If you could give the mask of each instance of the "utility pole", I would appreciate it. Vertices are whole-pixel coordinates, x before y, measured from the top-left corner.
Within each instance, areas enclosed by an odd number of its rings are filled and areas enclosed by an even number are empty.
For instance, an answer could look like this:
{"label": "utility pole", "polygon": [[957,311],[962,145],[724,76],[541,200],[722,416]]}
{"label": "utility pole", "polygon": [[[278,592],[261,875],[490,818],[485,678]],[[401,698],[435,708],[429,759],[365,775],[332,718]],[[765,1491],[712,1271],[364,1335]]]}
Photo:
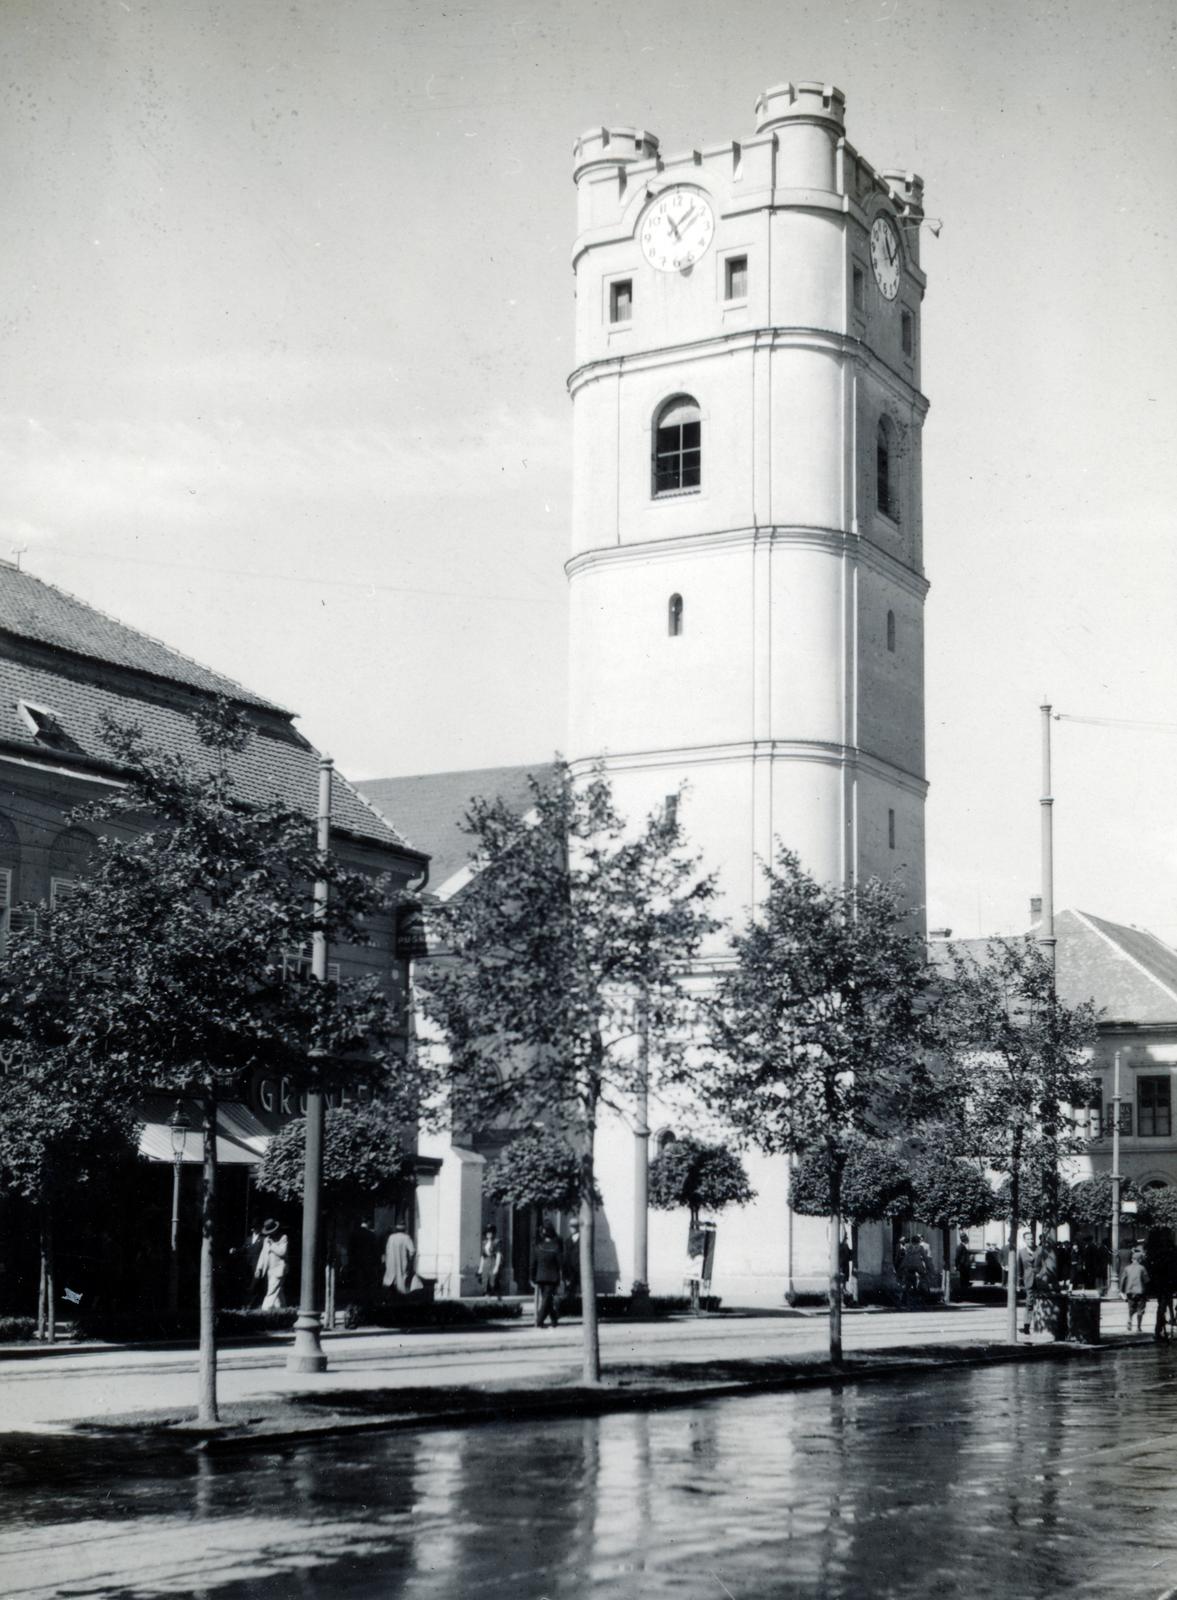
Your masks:
{"label": "utility pole", "polygon": [[1049,960],[1053,973],[1056,961],[1056,942],[1054,924],[1053,837],[1052,819],[1053,805],[1051,767],[1051,705],[1047,702],[1041,706],[1042,718],[1042,774],[1043,792],[1040,800],[1041,816],[1041,881],[1042,904],[1040,929],[1038,940]]}
{"label": "utility pole", "polygon": [[649,1130],[648,1119],[649,1068],[649,1015],[647,998],[644,994],[639,1002],[639,1054],[634,1135],[634,1292],[648,1292],[649,1281],[648,1262],[648,1220]]}
{"label": "utility pole", "polygon": [[[321,1345],[319,1254],[325,1101],[321,1088],[308,1091],[305,1118],[305,1149],[300,1304],[294,1328],[294,1344],[287,1357],[288,1372],[325,1372],[328,1362]],[[312,940],[312,980],[321,983],[327,979],[327,940],[325,925],[329,889],[326,877],[326,862],[330,847],[332,760],[325,756],[320,759],[319,774],[317,847],[324,874],[314,887],[315,927]]]}
{"label": "utility pole", "polygon": [[1113,1096],[1113,1135],[1111,1180],[1112,1194],[1110,1282],[1108,1290],[1110,1298],[1119,1298],[1121,1181],[1120,1163],[1121,1083],[1121,1052],[1118,1048],[1114,1054]]}

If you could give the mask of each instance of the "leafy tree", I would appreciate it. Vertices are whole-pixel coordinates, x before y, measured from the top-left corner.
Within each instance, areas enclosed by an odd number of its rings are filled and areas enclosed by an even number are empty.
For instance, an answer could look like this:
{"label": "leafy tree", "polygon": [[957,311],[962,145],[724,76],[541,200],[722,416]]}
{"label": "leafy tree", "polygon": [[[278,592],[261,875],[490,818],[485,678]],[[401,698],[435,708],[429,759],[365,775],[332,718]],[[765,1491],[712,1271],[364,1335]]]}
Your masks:
{"label": "leafy tree", "polygon": [[[910,1165],[897,1150],[866,1139],[848,1139],[841,1178],[840,1211],[842,1219],[856,1225],[871,1221],[909,1217],[913,1214],[913,1185]],[[806,1215],[830,1217],[835,1209],[831,1158],[825,1147],[811,1150],[795,1165],[790,1184],[790,1203],[795,1212]]]}
{"label": "leafy tree", "polygon": [[[602,1107],[627,1108],[649,1071],[670,1070],[686,1055],[684,974],[712,923],[708,910],[714,886],[682,852],[683,839],[672,807],[630,831],[614,806],[608,781],[599,769],[579,780],[561,763],[547,782],[532,781],[531,810],[522,817],[498,800],[475,799],[466,824],[476,847],[479,870],[462,894],[436,913],[441,937],[454,956],[424,977],[424,1004],[449,1048],[456,1116],[467,1125],[486,1126],[508,1115],[517,1123],[543,1122],[565,1137],[577,1151],[585,1382],[599,1382],[600,1360],[593,1272],[596,1127]],[[637,1048],[644,1018],[648,1049]]]}
{"label": "leafy tree", "polygon": [[[341,1222],[348,1214],[399,1201],[413,1174],[413,1159],[403,1148],[404,1110],[379,1098],[365,1102],[351,1102],[330,1112],[325,1120],[321,1195],[327,1236],[324,1323],[328,1328],[334,1325],[338,1241]],[[306,1121],[302,1116],[289,1121],[271,1140],[255,1179],[257,1189],[287,1203],[302,1205],[305,1173]]]}
{"label": "leafy tree", "polygon": [[[1114,1186],[1109,1174],[1100,1174],[1071,1184],[1061,1195],[1061,1216],[1075,1228],[1092,1228],[1108,1226],[1112,1218]],[[1136,1201],[1140,1206],[1142,1222],[1162,1224],[1163,1197],[1171,1191],[1139,1191],[1130,1178],[1120,1180],[1119,1197],[1120,1203]],[[1156,1201],[1161,1199],[1162,1205],[1158,1207]],[[1177,1222],[1177,1208],[1173,1219]]]}
{"label": "leafy tree", "polygon": [[[1016,1256],[1017,1226],[1029,1214],[1023,1190],[1042,1184],[1041,1213],[1053,1225],[1059,1217],[1059,1158],[1085,1143],[1068,1108],[1084,1104],[1091,1082],[1086,1053],[1095,1036],[1096,1012],[1090,1002],[1071,1007],[1057,998],[1052,961],[1034,941],[991,940],[984,962],[950,945],[946,980],[939,998],[938,1029],[944,1065],[937,1081],[937,1094],[967,1131],[972,1152],[1009,1180],[1007,1207],[1011,1260]],[[1009,1273],[1009,1338],[1017,1341],[1016,1273]]]}
{"label": "leafy tree", "polygon": [[570,1210],[579,1205],[580,1161],[575,1149],[558,1133],[547,1130],[534,1130],[515,1137],[483,1172],[483,1191],[493,1202],[519,1208]]}
{"label": "leafy tree", "polygon": [[[153,750],[137,728],[106,727],[105,739],[126,772],[123,787],[91,813],[113,823],[72,895],[14,939],[0,977],[0,1028],[19,1067],[35,1071],[56,1055],[63,1094],[128,1103],[147,1090],[196,1099],[203,1109],[204,1153],[201,1214],[199,1416],[205,1422],[217,1420],[214,1334],[215,1127],[217,1103],[257,1066],[289,1074],[313,1089],[360,1076],[382,1079],[407,1094],[411,1086],[391,1051],[386,1000],[375,981],[301,982],[291,976],[283,953],[304,948],[319,931],[331,942],[365,942],[361,919],[382,906],[382,886],[318,851],[313,819],[275,803],[244,803],[235,789],[234,767],[252,735],[241,715],[220,703],[194,715],[202,758]],[[310,890],[317,880],[328,887],[327,905],[317,907]]]}
{"label": "leafy tree", "polygon": [[795,853],[781,848],[774,866],[766,869],[767,893],[757,915],[734,941],[735,965],[721,977],[710,1011],[710,1039],[722,1062],[706,1081],[709,1102],[748,1140],[766,1151],[824,1155],[830,1188],[830,1357],[841,1362],[841,1282],[839,1250],[845,1168],[857,1141],[894,1134],[927,1031],[923,1008],[928,981],[923,944],[907,923],[897,887],[874,880],[851,886],[824,887],[803,870]]}
{"label": "leafy tree", "polygon": [[[1121,1192],[1121,1200],[1135,1198],[1139,1201],[1141,1221],[1150,1228],[1172,1230],[1177,1228],[1177,1190],[1170,1186],[1142,1190],[1133,1192],[1133,1186],[1124,1183]],[[1100,1220],[1107,1221],[1111,1213],[1110,1200]]]}
{"label": "leafy tree", "polygon": [[78,1185],[86,1185],[118,1152],[133,1153],[139,1128],[131,1109],[109,1098],[82,1075],[70,1075],[65,1052],[51,1051],[25,1063],[23,1074],[6,1079],[4,1113],[0,1120],[0,1192],[19,1196],[34,1204],[38,1219],[40,1263],[36,1331],[52,1343],[56,1334],[55,1215],[62,1197]]}
{"label": "leafy tree", "polygon": [[687,1207],[692,1226],[697,1223],[700,1211],[719,1212],[731,1205],[744,1206],[755,1199],[756,1193],[752,1188],[744,1165],[737,1154],[723,1146],[684,1137],[669,1141],[650,1164],[648,1178],[648,1200],[651,1207],[664,1210]]}

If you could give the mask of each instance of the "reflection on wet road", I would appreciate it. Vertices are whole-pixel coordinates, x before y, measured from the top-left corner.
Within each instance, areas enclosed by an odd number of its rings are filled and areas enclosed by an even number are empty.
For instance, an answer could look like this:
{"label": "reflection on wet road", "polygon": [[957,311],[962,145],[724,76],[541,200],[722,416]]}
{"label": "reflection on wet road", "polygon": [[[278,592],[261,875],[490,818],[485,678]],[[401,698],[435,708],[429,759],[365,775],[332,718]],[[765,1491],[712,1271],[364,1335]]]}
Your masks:
{"label": "reflection on wet road", "polygon": [[780,1595],[855,1600],[871,1597],[1155,1597],[1177,1582],[1177,1357],[1166,1347],[1093,1360],[932,1374],[920,1383],[889,1381],[597,1419],[356,1437],[239,1458],[149,1453],[132,1444],[43,1437],[4,1440],[0,1479],[0,1592],[7,1597],[201,1595],[216,1600],[373,1596],[441,1600],[463,1597],[765,1600]]}

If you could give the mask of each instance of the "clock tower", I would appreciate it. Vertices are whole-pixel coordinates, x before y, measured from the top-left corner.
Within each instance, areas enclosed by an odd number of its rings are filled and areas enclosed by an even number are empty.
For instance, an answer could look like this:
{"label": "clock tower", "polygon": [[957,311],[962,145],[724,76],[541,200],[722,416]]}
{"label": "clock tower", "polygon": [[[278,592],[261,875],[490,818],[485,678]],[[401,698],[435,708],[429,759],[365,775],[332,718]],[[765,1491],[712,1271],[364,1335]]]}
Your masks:
{"label": "clock tower", "polygon": [[757,100],[754,136],[664,157],[653,134],[628,128],[593,128],[576,141],[576,365],[569,380],[574,416],[570,759],[605,762],[621,812],[638,819],[685,786],[680,811],[688,839],[720,877],[724,912],[740,922],[762,892],[759,868],[784,843],[823,881],[900,874],[915,917],[924,905],[923,613],[920,352],[922,179],[908,171],[874,169],[845,139],[843,93],[830,85],[806,81],[772,87]]}

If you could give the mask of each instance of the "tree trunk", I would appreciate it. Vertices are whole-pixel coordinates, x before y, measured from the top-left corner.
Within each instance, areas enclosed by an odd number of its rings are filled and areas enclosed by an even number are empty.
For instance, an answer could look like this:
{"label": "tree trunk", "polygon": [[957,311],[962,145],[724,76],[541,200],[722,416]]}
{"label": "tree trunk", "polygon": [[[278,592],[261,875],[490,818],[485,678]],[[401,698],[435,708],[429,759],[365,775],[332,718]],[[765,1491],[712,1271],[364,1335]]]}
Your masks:
{"label": "tree trunk", "polygon": [[1019,1190],[1020,1186],[1018,1169],[1015,1163],[1011,1172],[1009,1246],[1007,1277],[1007,1341],[1016,1345],[1018,1338],[1017,1305],[1017,1286],[1019,1270],[1017,1255],[1017,1237],[1019,1204],[1020,1200]]}
{"label": "tree trunk", "polygon": [[46,1194],[41,1201],[41,1219],[40,1242],[41,1263],[40,1274],[44,1287],[44,1301],[45,1313],[44,1338],[47,1343],[54,1344],[56,1336],[56,1285],[53,1202],[50,1195]]}
{"label": "tree trunk", "polygon": [[337,1250],[336,1225],[334,1215],[327,1218],[327,1245],[325,1255],[325,1264],[323,1310],[323,1329],[334,1329],[336,1318]]}
{"label": "tree trunk", "polygon": [[841,1243],[841,1167],[835,1160],[831,1165],[831,1198],[833,1207],[830,1222],[829,1287],[829,1353],[831,1364],[837,1367],[842,1364],[842,1282],[840,1249]]}
{"label": "tree trunk", "polygon": [[220,1423],[217,1401],[217,1362],[215,1332],[215,1298],[214,1265],[216,1178],[216,1091],[210,1087],[203,1096],[204,1132],[201,1204],[201,1243],[199,1273],[199,1352],[198,1375],[198,1422],[210,1426]]}
{"label": "tree trunk", "polygon": [[585,1133],[585,1139],[580,1161],[580,1192],[579,1205],[580,1239],[579,1243],[581,1283],[583,1359],[583,1380],[588,1386],[600,1383],[601,1370],[594,1266],[595,1254],[594,1153],[595,1117],[589,1116]]}
{"label": "tree trunk", "polygon": [[42,1340],[46,1332],[46,1266],[43,1247],[42,1243],[39,1253],[39,1275],[37,1295],[37,1305],[35,1335],[36,1340]]}
{"label": "tree trunk", "polygon": [[951,1304],[951,1273],[952,1269],[951,1252],[951,1228],[950,1224],[943,1224],[942,1229],[943,1271],[943,1302],[946,1306]]}

